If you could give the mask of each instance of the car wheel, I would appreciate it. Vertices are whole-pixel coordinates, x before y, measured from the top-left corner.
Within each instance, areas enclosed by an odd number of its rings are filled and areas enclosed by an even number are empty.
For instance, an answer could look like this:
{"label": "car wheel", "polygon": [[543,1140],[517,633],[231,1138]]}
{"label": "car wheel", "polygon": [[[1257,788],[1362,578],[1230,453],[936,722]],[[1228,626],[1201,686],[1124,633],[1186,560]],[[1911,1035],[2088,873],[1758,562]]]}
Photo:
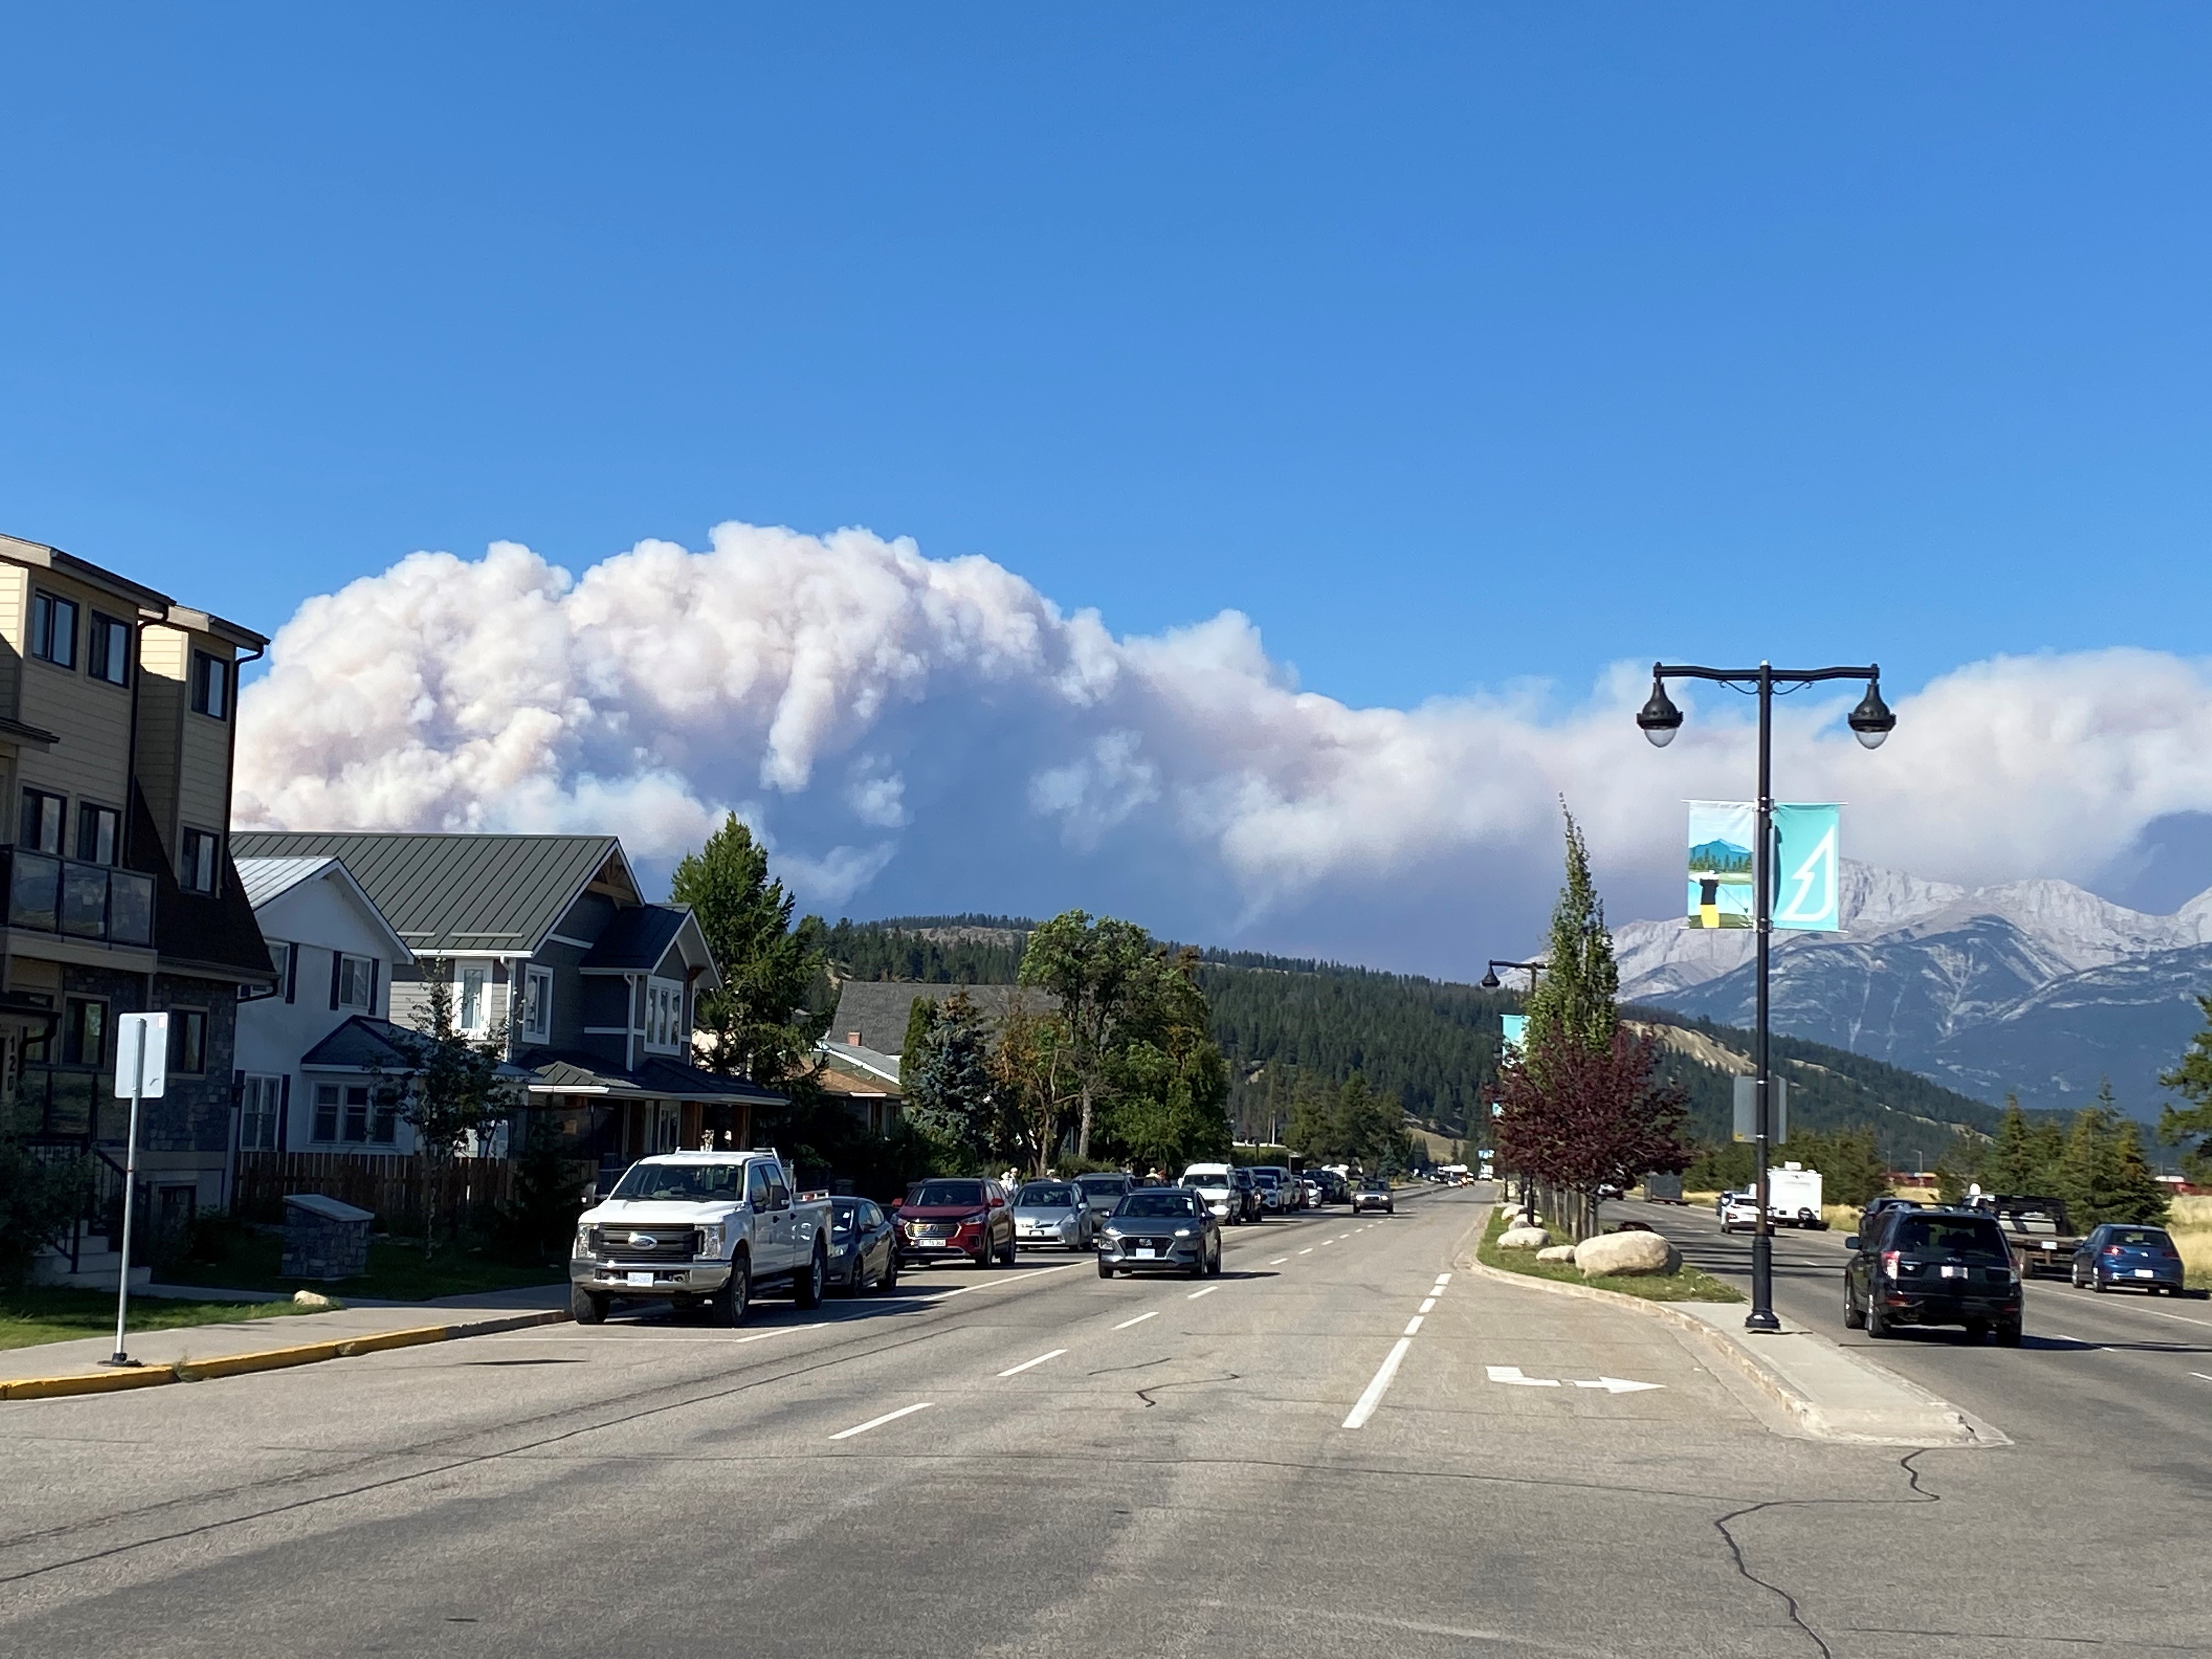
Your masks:
{"label": "car wheel", "polygon": [[730,1278],[726,1284],[708,1300],[710,1316],[715,1323],[726,1327],[736,1327],[743,1322],[750,1305],[750,1257],[741,1249],[733,1261]]}
{"label": "car wheel", "polygon": [[823,1302],[827,1277],[826,1250],[817,1240],[805,1273],[794,1281],[793,1299],[796,1306],[803,1310],[811,1310],[818,1307]]}
{"label": "car wheel", "polygon": [[2094,1291],[2100,1294],[2106,1293],[2111,1287],[2108,1282],[2100,1272],[2093,1271],[2089,1288]]}
{"label": "car wheel", "polygon": [[1208,1261],[1207,1269],[1209,1275],[1218,1277],[1222,1270],[1222,1261],[1220,1247],[1217,1240]]}
{"label": "car wheel", "polygon": [[900,1267],[900,1261],[895,1249],[887,1255],[884,1268],[878,1282],[878,1290],[887,1293],[894,1289],[897,1283]]}
{"label": "car wheel", "polygon": [[974,1265],[980,1269],[987,1270],[994,1266],[995,1250],[987,1236],[975,1256],[971,1258]]}
{"label": "car wheel", "polygon": [[1866,1323],[1865,1316],[1858,1310],[1852,1297],[1848,1282],[1844,1285],[1843,1322],[1846,1329],[1864,1329]]}
{"label": "car wheel", "polygon": [[1015,1237],[1010,1235],[1006,1241],[1001,1257],[1002,1261],[1005,1265],[1011,1266],[1016,1265],[1018,1258],[1018,1242]]}
{"label": "car wheel", "polygon": [[1886,1340],[1893,1335],[1893,1328],[1887,1316],[1876,1302],[1869,1297],[1866,1310],[1863,1328],[1870,1340]]}
{"label": "car wheel", "polygon": [[577,1287],[572,1290],[572,1318],[577,1324],[595,1325],[603,1323],[607,1316],[611,1300],[608,1296]]}
{"label": "car wheel", "polygon": [[1998,1324],[1994,1329],[1995,1341],[1998,1346],[2016,1348],[2021,1346],[2023,1334],[2022,1325],[2018,1322],[2007,1322]]}
{"label": "car wheel", "polygon": [[1110,1279],[1115,1277],[1115,1268],[1106,1258],[1101,1256],[1097,1264],[1098,1276],[1103,1279]]}
{"label": "car wheel", "polygon": [[2079,1266],[2075,1265],[2069,1272],[2069,1279],[2072,1288],[2083,1288],[2083,1281]]}

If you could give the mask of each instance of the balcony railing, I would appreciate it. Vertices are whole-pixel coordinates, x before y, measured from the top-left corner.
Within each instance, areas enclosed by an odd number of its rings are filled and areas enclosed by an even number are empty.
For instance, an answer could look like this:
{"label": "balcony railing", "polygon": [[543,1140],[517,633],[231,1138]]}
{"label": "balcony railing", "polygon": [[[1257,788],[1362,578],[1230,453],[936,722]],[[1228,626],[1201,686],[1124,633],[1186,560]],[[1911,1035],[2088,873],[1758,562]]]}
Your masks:
{"label": "balcony railing", "polygon": [[3,860],[7,923],[9,927],[116,945],[150,947],[154,941],[155,882],[151,875],[11,848],[0,849]]}

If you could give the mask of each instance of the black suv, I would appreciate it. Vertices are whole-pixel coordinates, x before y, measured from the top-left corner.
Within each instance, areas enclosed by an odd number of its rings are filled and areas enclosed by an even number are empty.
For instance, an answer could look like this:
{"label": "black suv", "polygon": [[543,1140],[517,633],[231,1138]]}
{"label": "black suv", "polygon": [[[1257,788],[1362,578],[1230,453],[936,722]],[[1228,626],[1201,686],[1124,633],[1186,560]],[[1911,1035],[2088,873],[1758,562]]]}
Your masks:
{"label": "black suv", "polygon": [[2006,1238],[1994,1217],[1954,1209],[1888,1209],[1871,1217],[1871,1229],[1844,1241],[1853,1254],[1844,1270],[1844,1324],[1850,1328],[1863,1328],[1874,1338],[1887,1337],[1900,1325],[1961,1325],[1974,1340],[1993,1333],[2000,1346],[2018,1346],[2022,1336],[2022,1289]]}

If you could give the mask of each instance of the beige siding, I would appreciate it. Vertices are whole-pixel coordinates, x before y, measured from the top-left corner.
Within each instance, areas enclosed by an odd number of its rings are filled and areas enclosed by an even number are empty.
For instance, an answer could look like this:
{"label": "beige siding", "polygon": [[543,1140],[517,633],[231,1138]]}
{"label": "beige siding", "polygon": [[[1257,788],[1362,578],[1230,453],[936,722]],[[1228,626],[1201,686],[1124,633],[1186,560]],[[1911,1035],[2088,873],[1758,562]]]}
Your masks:
{"label": "beige siding", "polygon": [[70,820],[66,833],[73,837],[76,807],[82,800],[127,812],[132,698],[128,690],[91,678],[85,670],[89,623],[94,611],[112,616],[124,608],[112,598],[52,572],[40,572],[27,584],[77,604],[76,667],[66,670],[40,660],[25,660],[20,668],[19,718],[58,734],[61,740],[50,750],[24,752],[19,769],[20,783],[68,797]]}
{"label": "beige siding", "polygon": [[[228,831],[230,800],[231,724],[191,712],[187,704],[182,715],[181,763],[178,788],[178,817],[179,823],[222,834]],[[219,653],[228,661],[228,652]]]}
{"label": "beige siding", "polygon": [[[182,741],[187,705],[185,677],[191,647],[189,634],[167,626],[149,625],[143,632],[139,670],[139,724],[136,771],[161,840],[163,852],[173,866],[177,851]],[[218,819],[207,827],[227,830],[227,822]]]}
{"label": "beige siding", "polygon": [[27,648],[28,571],[15,564],[0,564],[0,713],[19,720],[22,655]]}

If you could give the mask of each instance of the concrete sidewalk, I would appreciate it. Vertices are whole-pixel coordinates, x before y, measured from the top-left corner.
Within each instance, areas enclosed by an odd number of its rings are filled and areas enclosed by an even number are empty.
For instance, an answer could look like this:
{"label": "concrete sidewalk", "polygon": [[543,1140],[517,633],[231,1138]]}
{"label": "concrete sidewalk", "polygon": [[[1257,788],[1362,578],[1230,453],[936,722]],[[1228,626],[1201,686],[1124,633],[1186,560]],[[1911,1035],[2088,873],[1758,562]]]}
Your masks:
{"label": "concrete sidewalk", "polygon": [[89,1338],[0,1352],[0,1400],[100,1392],[300,1364],[417,1343],[451,1340],[564,1321],[569,1317],[568,1289],[560,1285],[443,1298],[432,1303],[362,1304],[318,1313],[250,1319],[127,1334],[127,1352],[141,1364],[132,1369],[102,1366],[113,1352],[112,1336]]}

